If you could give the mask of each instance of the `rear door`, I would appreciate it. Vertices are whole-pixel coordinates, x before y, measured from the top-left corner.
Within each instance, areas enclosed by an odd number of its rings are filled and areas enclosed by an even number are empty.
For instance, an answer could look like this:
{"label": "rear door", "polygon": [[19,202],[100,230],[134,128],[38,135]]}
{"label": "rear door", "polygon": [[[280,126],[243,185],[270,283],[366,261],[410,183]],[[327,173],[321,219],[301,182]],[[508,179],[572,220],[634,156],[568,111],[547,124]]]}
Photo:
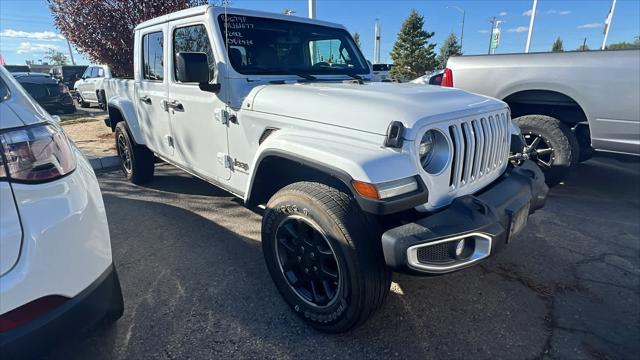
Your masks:
{"label": "rear door", "polygon": [[137,35],[136,45],[140,47],[136,53],[141,66],[136,67],[135,71],[139,72],[136,76],[137,81],[135,103],[141,128],[143,129],[146,144],[150,149],[169,160],[173,160],[174,149],[169,120],[169,114],[166,109],[165,102],[168,94],[167,67],[166,35],[167,23],[145,28]]}
{"label": "rear door", "polygon": [[196,22],[192,19],[182,19],[170,23],[171,45],[171,72],[168,76],[171,82],[168,101],[173,105],[169,109],[171,126],[176,148],[177,161],[184,166],[207,178],[217,180],[227,180],[232,176],[229,164],[227,134],[228,127],[220,118],[216,119],[216,114],[227,108],[221,96],[222,92],[216,93],[201,91],[197,83],[182,83],[177,80],[175,69],[175,60],[179,52],[199,52],[207,54],[210,72],[208,81],[213,82],[216,76],[215,70],[216,62],[211,41],[213,34],[204,22]]}

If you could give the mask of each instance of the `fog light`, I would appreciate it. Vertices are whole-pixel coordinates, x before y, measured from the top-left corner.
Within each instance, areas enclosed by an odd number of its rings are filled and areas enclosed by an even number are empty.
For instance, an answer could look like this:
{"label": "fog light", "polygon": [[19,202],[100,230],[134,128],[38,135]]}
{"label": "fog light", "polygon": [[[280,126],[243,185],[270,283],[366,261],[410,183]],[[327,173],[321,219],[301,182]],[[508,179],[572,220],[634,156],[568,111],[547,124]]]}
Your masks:
{"label": "fog light", "polygon": [[458,258],[463,254],[465,247],[465,239],[463,239],[459,241],[458,242],[455,249],[455,254]]}

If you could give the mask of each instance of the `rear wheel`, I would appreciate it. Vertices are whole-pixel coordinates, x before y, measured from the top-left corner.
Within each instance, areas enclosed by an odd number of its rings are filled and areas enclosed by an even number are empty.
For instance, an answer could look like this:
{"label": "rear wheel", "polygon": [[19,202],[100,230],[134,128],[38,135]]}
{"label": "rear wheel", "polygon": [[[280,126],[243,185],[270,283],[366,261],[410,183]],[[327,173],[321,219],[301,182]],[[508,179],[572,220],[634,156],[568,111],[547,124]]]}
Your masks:
{"label": "rear wheel", "polygon": [[129,181],[136,184],[141,184],[149,181],[153,178],[154,170],[154,155],[145,145],[138,145],[133,142],[124,122],[120,122],[116,125],[115,132],[115,136],[117,152],[120,159],[121,169]]}
{"label": "rear wheel", "polygon": [[262,244],[266,265],[278,290],[296,314],[316,329],[333,333],[345,331],[364,322],[384,302],[390,286],[390,271],[386,268],[375,223],[368,220],[351,197],[344,192],[324,184],[309,182],[299,182],[287,186],[274,195],[267,204],[262,227]]}
{"label": "rear wheel", "polygon": [[566,177],[571,167],[577,163],[579,159],[579,145],[575,136],[569,127],[562,123],[558,119],[542,115],[526,115],[515,119],[521,130],[525,140],[526,146],[526,151],[530,153],[537,164],[541,169],[545,175],[547,184],[551,186],[559,183]]}

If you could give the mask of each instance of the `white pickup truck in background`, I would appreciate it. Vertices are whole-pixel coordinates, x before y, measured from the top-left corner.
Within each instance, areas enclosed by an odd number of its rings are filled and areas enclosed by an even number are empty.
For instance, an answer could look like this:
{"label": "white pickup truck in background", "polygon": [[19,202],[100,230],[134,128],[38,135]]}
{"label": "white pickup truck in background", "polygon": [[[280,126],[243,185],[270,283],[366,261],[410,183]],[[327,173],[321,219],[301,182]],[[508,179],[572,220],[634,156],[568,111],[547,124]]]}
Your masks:
{"label": "white pickup truck in background", "polygon": [[78,102],[83,109],[91,106],[91,104],[97,104],[102,109],[106,109],[106,97],[104,91],[104,79],[112,79],[111,69],[105,65],[89,65],[81,77],[81,78],[75,82],[74,87]]}
{"label": "white pickup truck in background", "polygon": [[343,332],[365,321],[383,302],[389,290],[392,270],[421,275],[441,275],[471,266],[499,251],[525,227],[529,215],[544,204],[548,190],[541,172],[531,161],[509,162],[510,150],[523,148],[520,131],[511,120],[505,102],[455,89],[363,81],[371,78],[371,69],[347,30],[341,25],[291,16],[203,5],[147,21],[135,27],[134,79],[106,79],[104,86],[108,101],[109,125],[114,131],[123,172],[135,184],[152,181],[156,156],[239,197],[249,206],[265,205],[262,227],[262,247],[267,268],[280,294],[297,314],[315,328],[328,332]]}
{"label": "white pickup truck in background", "polygon": [[636,155],[640,155],[640,50],[609,50],[599,51],[463,56],[449,58],[443,84],[504,100],[510,107],[512,116],[522,129],[526,142],[537,162],[544,171],[548,182],[554,184],[562,180],[571,166],[590,157],[594,150]]}

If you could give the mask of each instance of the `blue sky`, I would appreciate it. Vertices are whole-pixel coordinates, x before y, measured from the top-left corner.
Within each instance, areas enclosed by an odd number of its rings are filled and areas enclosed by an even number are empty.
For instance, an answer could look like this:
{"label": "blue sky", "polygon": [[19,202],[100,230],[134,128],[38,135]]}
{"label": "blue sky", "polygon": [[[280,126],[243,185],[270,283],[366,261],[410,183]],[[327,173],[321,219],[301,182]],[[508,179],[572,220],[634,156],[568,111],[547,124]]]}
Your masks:
{"label": "blue sky", "polygon": [[[466,54],[483,54],[487,52],[490,26],[488,19],[493,15],[504,21],[501,25],[501,43],[496,53],[522,52],[525,45],[529,20],[527,12],[532,7],[532,0],[496,0],[492,1],[476,0],[412,0],[375,0],[317,0],[317,18],[344,24],[351,32],[360,32],[365,56],[371,60],[373,51],[373,31],[375,19],[379,19],[382,27],[382,38],[381,57],[383,62],[390,61],[389,54],[403,21],[414,7],[425,17],[425,30],[437,32],[432,40],[440,45],[450,32],[460,33],[461,23],[461,13],[447,6],[458,6],[466,10],[463,50]],[[53,47],[68,54],[66,43],[56,29],[44,0],[0,0],[0,52],[8,64],[23,64],[26,59],[34,60],[43,59],[47,48]],[[539,0],[532,42],[531,51],[548,51],[556,37],[561,36],[566,50],[577,48],[586,37],[590,49],[599,48],[603,39],[602,25],[611,4],[612,0],[599,0],[583,1]],[[633,41],[640,33],[640,0],[618,0],[608,43],[623,41]],[[307,16],[307,0],[231,0],[231,6],[279,13],[286,8],[294,9],[297,16]],[[87,63],[90,61],[75,53],[77,63]]]}

